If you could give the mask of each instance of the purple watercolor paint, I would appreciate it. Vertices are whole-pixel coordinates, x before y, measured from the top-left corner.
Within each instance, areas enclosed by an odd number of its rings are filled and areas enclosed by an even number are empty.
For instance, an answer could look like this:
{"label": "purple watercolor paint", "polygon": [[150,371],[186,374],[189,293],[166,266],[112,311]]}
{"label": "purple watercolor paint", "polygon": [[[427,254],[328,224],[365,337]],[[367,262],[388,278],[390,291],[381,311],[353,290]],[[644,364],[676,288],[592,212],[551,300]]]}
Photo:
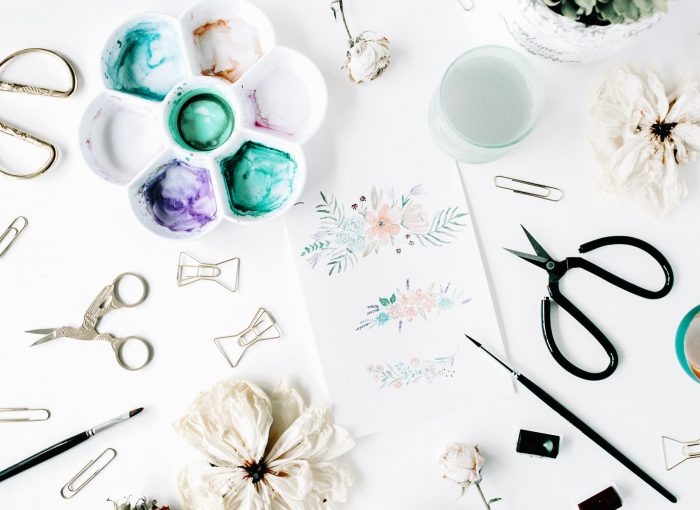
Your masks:
{"label": "purple watercolor paint", "polygon": [[143,197],[148,211],[156,223],[174,232],[193,232],[201,229],[216,218],[217,208],[211,179],[208,171],[203,168],[194,167],[180,160],[173,159],[157,169],[153,174],[141,187],[139,192]]}

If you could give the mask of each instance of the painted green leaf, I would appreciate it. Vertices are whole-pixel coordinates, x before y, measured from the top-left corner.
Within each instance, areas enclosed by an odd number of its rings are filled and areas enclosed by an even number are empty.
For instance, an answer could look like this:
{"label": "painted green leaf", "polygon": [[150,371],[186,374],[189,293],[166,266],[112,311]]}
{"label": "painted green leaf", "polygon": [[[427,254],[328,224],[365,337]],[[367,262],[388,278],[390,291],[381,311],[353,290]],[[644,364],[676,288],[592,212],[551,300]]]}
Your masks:
{"label": "painted green leaf", "polygon": [[371,203],[373,210],[377,210],[379,202],[379,198],[378,193],[376,187],[373,187],[371,193]]}
{"label": "painted green leaf", "polygon": [[395,303],[397,298],[396,299],[396,295],[397,294],[393,293],[390,298],[390,303]]}
{"label": "painted green leaf", "polygon": [[385,307],[390,305],[390,300],[386,298],[379,298],[379,301],[382,306],[386,306]]}

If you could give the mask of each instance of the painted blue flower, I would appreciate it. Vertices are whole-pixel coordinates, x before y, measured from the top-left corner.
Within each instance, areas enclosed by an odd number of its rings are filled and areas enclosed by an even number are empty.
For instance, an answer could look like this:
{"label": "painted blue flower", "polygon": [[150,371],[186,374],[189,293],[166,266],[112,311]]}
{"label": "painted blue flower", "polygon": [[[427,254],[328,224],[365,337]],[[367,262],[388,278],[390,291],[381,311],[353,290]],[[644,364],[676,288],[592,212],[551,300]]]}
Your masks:
{"label": "painted blue flower", "polygon": [[444,295],[439,298],[438,303],[438,308],[442,311],[447,310],[454,306],[454,301],[450,298]]}
{"label": "painted blue flower", "polygon": [[360,235],[355,235],[350,238],[349,243],[350,247],[357,252],[362,251],[364,248],[366,243],[365,240],[364,236]]}
{"label": "painted blue flower", "polygon": [[336,242],[341,245],[346,244],[351,241],[351,239],[347,232],[343,231],[338,231],[336,234]]}
{"label": "painted blue flower", "polygon": [[390,320],[389,316],[386,313],[382,312],[377,315],[376,320],[377,324],[381,326],[382,325],[386,324]]}
{"label": "painted blue flower", "polygon": [[365,223],[363,218],[359,216],[352,216],[345,221],[344,225],[344,229],[356,233],[362,233]]}

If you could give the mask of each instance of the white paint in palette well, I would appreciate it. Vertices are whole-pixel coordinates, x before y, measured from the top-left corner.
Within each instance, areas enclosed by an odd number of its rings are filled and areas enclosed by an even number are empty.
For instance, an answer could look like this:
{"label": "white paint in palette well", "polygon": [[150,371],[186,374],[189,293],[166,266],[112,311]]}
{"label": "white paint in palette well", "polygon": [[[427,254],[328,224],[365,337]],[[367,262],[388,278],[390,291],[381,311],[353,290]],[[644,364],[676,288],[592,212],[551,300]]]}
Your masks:
{"label": "white paint in palette well", "polygon": [[304,128],[309,117],[310,107],[310,100],[307,88],[295,73],[283,68],[278,68],[269,75],[266,80],[258,84],[250,94],[250,100],[253,101],[256,112],[256,126],[263,127],[284,134],[292,136],[296,134]]}

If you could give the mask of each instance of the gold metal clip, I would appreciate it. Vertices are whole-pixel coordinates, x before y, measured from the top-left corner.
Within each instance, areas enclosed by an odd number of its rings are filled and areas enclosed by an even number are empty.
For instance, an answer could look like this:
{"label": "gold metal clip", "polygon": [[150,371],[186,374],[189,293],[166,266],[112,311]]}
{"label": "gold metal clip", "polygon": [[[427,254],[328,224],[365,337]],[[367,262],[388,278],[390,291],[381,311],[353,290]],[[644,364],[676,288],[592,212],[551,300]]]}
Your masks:
{"label": "gold metal clip", "polygon": [[[78,493],[111,463],[117,457],[117,451],[112,448],[107,448],[95,460],[90,460],[80,472],[76,475],[65,485],[61,488],[60,493],[64,499],[69,499],[73,497]],[[97,464],[99,468],[94,471],[89,472],[90,469]],[[107,460],[99,464],[103,460],[103,456]],[[80,480],[81,482],[77,487],[75,486]]]}
{"label": "gold metal clip", "polygon": [[222,286],[231,292],[236,292],[238,288],[240,268],[240,259],[236,257],[217,263],[204,263],[189,254],[185,252],[181,252],[179,258],[177,277],[178,286],[184,286],[202,280],[207,280],[214,281]]}
{"label": "gold metal clip", "polygon": [[[281,332],[271,315],[261,307],[256,313],[248,328],[236,334],[230,336],[214,338],[214,341],[217,346],[232,368],[236,367],[247,349],[259,341],[266,340],[277,339],[281,337]],[[232,345],[229,349],[232,355],[230,358],[222,344],[225,341],[231,341]]]}
{"label": "gold metal clip", "polygon": [[666,436],[662,436],[662,446],[666,470],[669,471],[689,459],[700,457],[700,440],[689,441],[685,442],[676,440]]}

